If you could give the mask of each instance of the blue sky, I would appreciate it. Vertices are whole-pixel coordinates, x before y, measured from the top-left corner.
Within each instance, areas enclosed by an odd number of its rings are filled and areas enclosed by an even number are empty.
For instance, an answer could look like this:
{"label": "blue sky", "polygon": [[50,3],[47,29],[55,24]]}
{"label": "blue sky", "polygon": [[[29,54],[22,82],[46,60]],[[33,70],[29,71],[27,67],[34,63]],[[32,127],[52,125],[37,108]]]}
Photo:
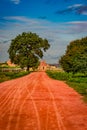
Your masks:
{"label": "blue sky", "polygon": [[0,62],[4,62],[4,61],[8,60],[9,57],[7,51],[11,42],[11,39],[15,38],[17,35],[22,33],[23,32],[31,32],[29,31],[36,33],[41,37],[43,38],[47,38],[51,46],[49,50],[45,53],[43,59],[45,59],[47,63],[57,63],[60,56],[64,54],[67,46],[70,42],[70,41],[82,38],[83,37],[87,36],[87,0],[0,0]]}

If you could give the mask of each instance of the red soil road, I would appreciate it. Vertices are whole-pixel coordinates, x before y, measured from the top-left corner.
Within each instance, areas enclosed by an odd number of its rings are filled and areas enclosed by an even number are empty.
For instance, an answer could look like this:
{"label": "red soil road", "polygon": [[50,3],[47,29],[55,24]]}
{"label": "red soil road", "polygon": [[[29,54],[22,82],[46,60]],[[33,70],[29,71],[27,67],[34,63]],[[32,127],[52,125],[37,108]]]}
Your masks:
{"label": "red soil road", "polygon": [[64,82],[55,80],[49,78],[45,72],[35,72],[28,75],[14,80],[8,81],[5,82],[0,84],[0,130],[87,130],[87,106],[82,100],[80,95],[67,85]]}

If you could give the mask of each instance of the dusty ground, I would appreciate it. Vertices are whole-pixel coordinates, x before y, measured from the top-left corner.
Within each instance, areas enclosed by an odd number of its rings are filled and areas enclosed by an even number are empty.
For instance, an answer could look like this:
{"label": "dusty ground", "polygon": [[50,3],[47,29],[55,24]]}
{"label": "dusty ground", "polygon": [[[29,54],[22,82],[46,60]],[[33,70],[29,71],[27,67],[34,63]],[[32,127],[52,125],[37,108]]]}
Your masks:
{"label": "dusty ground", "polygon": [[0,130],[87,130],[87,105],[83,103],[83,102],[81,98],[83,98],[78,94],[71,88],[63,82],[54,80],[48,77],[45,72],[35,72],[24,77],[2,83],[0,85]]}

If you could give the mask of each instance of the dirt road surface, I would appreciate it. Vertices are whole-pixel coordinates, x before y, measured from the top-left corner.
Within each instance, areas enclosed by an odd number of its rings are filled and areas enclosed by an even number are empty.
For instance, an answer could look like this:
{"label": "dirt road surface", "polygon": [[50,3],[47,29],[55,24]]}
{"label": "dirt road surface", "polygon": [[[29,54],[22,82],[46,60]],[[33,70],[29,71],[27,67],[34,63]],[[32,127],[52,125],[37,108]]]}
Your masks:
{"label": "dirt road surface", "polygon": [[0,84],[0,130],[87,130],[87,104],[83,103],[83,102],[80,95],[67,85],[64,82],[55,80],[49,78],[45,72],[34,72],[29,75],[25,76],[24,77],[1,83]]}

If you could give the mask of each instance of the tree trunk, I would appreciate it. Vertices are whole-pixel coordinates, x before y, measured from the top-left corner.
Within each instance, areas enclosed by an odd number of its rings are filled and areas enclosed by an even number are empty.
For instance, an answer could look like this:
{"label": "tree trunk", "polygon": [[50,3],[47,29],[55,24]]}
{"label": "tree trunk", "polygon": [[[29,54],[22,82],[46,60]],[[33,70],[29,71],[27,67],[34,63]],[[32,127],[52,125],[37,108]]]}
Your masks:
{"label": "tree trunk", "polygon": [[29,64],[27,67],[27,71],[29,71]]}

